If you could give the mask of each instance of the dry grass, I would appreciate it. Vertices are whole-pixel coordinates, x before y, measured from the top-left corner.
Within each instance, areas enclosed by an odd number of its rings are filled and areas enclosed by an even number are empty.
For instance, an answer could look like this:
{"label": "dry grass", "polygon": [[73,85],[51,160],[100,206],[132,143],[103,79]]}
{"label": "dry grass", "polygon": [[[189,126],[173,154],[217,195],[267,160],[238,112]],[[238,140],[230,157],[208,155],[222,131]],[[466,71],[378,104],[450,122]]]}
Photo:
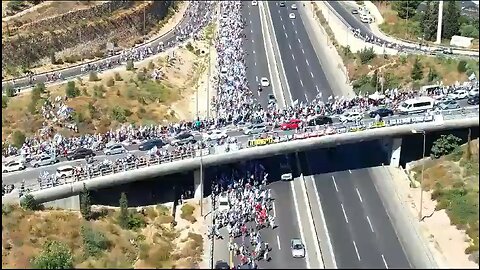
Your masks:
{"label": "dry grass", "polygon": [[[73,108],[82,118],[78,123],[80,134],[106,131],[121,125],[122,121],[114,120],[112,116],[115,107],[130,111],[131,115],[125,116],[124,123],[144,124],[163,123],[177,120],[177,114],[171,109],[171,105],[189,96],[194,90],[197,82],[204,68],[205,57],[196,55],[182,48],[176,51],[176,58],[175,62],[167,63],[164,56],[157,57],[150,65],[148,61],[137,66],[135,71],[118,70],[123,81],[115,81],[115,85],[108,87],[107,81],[115,77],[113,71],[108,71],[98,75],[100,81],[90,82],[88,76],[74,82],[80,91],[80,96],[67,100],[67,105]],[[10,99],[7,108],[2,109],[2,141],[6,140],[8,136],[16,130],[20,130],[28,135],[34,134],[42,125],[41,114],[32,115],[27,108],[31,98],[30,92]],[[145,67],[148,79],[153,68],[161,68],[165,75],[160,81],[153,81],[149,79],[142,83],[138,78],[138,73],[142,72]],[[46,87],[52,98],[65,95],[66,84]],[[57,128],[58,132],[67,135],[73,135],[71,131]],[[97,89],[101,86],[105,89],[103,93]]]}
{"label": "dry grass", "polygon": [[[83,251],[83,241],[80,231],[81,226],[86,223],[77,212],[69,212],[58,210],[41,211],[35,212],[27,211],[14,207],[10,213],[2,212],[2,268],[31,268],[30,260],[40,252],[44,243],[49,240],[58,240],[67,244],[73,252],[75,268],[171,268],[177,265],[184,265],[179,262],[189,262],[188,267],[194,267],[198,261],[203,251],[203,239],[201,235],[189,233],[188,246],[177,247],[175,239],[179,237],[180,233],[169,226],[154,224],[156,220],[165,215],[169,210],[162,207],[146,207],[147,226],[138,232],[123,230],[113,221],[117,211],[109,211],[108,215],[97,220],[88,222],[94,229],[103,233],[112,244],[109,250],[105,251],[98,257],[85,257]],[[182,252],[178,252],[178,248],[182,248]],[[175,256],[171,256],[175,252]]]}

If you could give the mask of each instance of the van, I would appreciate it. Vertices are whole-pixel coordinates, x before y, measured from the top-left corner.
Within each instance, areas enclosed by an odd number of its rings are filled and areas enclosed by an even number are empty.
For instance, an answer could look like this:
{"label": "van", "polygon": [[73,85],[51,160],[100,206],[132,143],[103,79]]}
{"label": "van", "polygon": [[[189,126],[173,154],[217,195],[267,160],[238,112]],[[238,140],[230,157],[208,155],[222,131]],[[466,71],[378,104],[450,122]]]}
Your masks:
{"label": "van", "polygon": [[59,166],[56,171],[56,177],[59,178],[69,178],[73,176],[74,174],[74,167],[69,165],[64,165],[66,166]]}
{"label": "van", "polygon": [[435,100],[433,98],[427,97],[417,97],[419,98],[410,99],[405,101],[401,103],[398,109],[399,113],[400,114],[405,115],[419,113],[425,112],[429,110],[432,110],[435,104]]}

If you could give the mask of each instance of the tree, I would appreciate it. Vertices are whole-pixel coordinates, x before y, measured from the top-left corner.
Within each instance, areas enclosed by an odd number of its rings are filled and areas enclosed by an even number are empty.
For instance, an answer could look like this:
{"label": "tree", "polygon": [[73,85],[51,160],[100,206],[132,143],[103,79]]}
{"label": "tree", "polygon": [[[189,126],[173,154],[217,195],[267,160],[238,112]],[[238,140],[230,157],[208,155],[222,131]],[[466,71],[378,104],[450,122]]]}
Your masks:
{"label": "tree", "polygon": [[69,81],[67,84],[65,91],[66,91],[66,96],[69,98],[73,98],[77,97],[80,93],[80,92],[77,88],[75,84],[75,81]]}
{"label": "tree", "polygon": [[6,84],[6,85],[4,90],[7,97],[11,97],[15,96],[16,92],[14,88],[11,84]]}
{"label": "tree", "polygon": [[471,160],[472,155],[471,142],[471,128],[469,128],[468,131],[467,143],[466,147],[465,158],[467,160]]}
{"label": "tree", "polygon": [[35,199],[31,194],[28,194],[24,196],[25,197],[21,200],[20,205],[21,207],[26,210],[30,210],[34,211],[39,209],[39,206]]}
{"label": "tree", "polygon": [[129,59],[130,60],[127,60],[126,66],[126,70],[129,71],[134,70],[135,66],[134,68],[134,64],[133,60]]}
{"label": "tree", "polygon": [[446,39],[450,39],[453,36],[458,34],[460,29],[460,6],[458,2],[456,1],[448,1],[445,6],[444,9],[443,19],[442,26],[442,37]]}
{"label": "tree", "polygon": [[84,182],[82,191],[80,194],[80,211],[82,215],[82,217],[86,220],[90,220],[92,217],[91,204],[90,195],[88,190],[86,187],[85,183]]}
{"label": "tree", "polygon": [[11,144],[18,148],[20,148],[24,143],[26,139],[26,138],[25,134],[21,131],[20,130],[16,130],[12,135],[13,139],[13,143]]}
{"label": "tree", "polygon": [[423,31],[424,39],[427,40],[431,41],[435,39],[436,37],[437,28],[438,16],[438,2],[436,1],[432,3],[432,1],[426,1],[426,7],[421,20],[421,24],[423,27]]}
{"label": "tree", "polygon": [[412,18],[416,13],[417,8],[421,1],[415,0],[412,0],[408,1],[398,1],[394,2],[393,7],[397,14],[400,18],[405,19]]}
{"label": "tree", "polygon": [[434,141],[433,145],[431,149],[431,156],[434,158],[439,158],[442,156],[450,154],[455,148],[459,146],[461,139],[451,134],[447,135],[443,135],[435,141]]}
{"label": "tree", "polygon": [[128,202],[125,192],[122,192],[121,195],[119,202],[120,207],[120,211],[119,215],[118,220],[119,225],[123,228],[126,229],[128,228],[129,219]]}
{"label": "tree", "polygon": [[69,269],[73,268],[73,257],[71,252],[67,245],[63,243],[56,241],[48,241],[45,245],[41,253],[32,260],[32,264],[33,268],[44,269]]}
{"label": "tree", "polygon": [[465,73],[467,70],[467,62],[464,60],[460,60],[458,63],[457,67],[457,71],[460,73]]}
{"label": "tree", "polygon": [[377,87],[378,79],[378,70],[377,68],[374,72],[373,77],[372,75],[371,80],[370,84],[371,84],[373,88],[376,88]]}
{"label": "tree", "polygon": [[34,90],[38,91],[40,94],[45,93],[46,89],[45,83],[41,82],[40,82],[36,84]]}
{"label": "tree", "polygon": [[427,76],[428,82],[432,82],[437,79],[439,75],[438,76],[438,72],[432,67],[429,67],[429,72]]}
{"label": "tree", "polygon": [[368,47],[370,48],[364,47],[363,49],[358,52],[358,55],[362,64],[366,64],[371,60],[375,58],[375,53],[373,49],[373,47]]}
{"label": "tree", "polygon": [[462,36],[476,38],[478,39],[479,37],[479,29],[473,25],[469,24],[464,24],[460,26],[460,33]]}
{"label": "tree", "polygon": [[423,68],[420,62],[420,59],[417,57],[415,60],[411,73],[411,78],[414,80],[421,80],[423,77]]}

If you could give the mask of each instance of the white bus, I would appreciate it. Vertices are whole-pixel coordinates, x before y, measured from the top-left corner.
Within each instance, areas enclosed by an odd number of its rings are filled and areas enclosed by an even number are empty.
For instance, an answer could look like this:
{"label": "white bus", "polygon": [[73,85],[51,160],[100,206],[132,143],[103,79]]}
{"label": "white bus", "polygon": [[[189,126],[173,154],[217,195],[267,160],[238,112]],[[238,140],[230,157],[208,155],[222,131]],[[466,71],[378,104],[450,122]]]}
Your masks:
{"label": "white bus", "polygon": [[417,97],[419,98],[409,99],[401,103],[398,109],[399,113],[404,115],[411,114],[426,112],[427,111],[432,110],[435,104],[435,99],[428,97]]}

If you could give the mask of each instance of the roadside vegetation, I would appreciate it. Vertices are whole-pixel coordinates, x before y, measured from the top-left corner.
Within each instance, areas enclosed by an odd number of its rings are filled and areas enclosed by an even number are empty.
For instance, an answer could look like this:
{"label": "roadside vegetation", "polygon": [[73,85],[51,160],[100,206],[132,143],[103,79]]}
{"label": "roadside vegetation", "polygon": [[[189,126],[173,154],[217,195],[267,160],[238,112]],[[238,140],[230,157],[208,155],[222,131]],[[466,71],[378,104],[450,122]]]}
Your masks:
{"label": "roadside vegetation", "polygon": [[23,202],[22,207],[2,205],[2,268],[26,268],[49,269],[84,268],[193,268],[198,266],[203,249],[203,237],[186,228],[180,230],[172,224],[173,219],[170,209],[161,205],[146,207],[141,211],[129,208],[126,195],[122,193],[119,203],[120,209],[106,208],[94,208],[89,204],[88,193],[84,190],[81,195],[81,212],[45,209],[37,205],[31,197],[28,203]]}
{"label": "roadside vegetation", "polygon": [[[465,251],[466,254],[470,254],[472,260],[479,264],[479,201],[479,143],[478,139],[470,141],[463,145],[459,145],[460,139],[452,135],[444,135],[435,142],[432,148],[432,156],[430,160],[425,161],[425,165],[424,178],[422,184],[424,190],[432,191],[432,199],[437,201],[436,210],[444,209],[450,218],[451,224],[456,226],[458,229],[465,230],[469,238],[470,245]],[[412,169],[416,182],[420,183],[421,179],[422,165],[420,164]]]}
{"label": "roadside vegetation", "polygon": [[[413,0],[411,1],[372,1],[378,8],[384,19],[384,23],[380,24],[380,29],[386,34],[399,38],[409,40],[418,43],[420,39],[424,38],[427,42],[432,42],[436,40],[436,34],[438,18],[438,1],[427,1],[425,7],[421,7],[424,12],[417,10],[423,1]],[[461,14],[459,1],[445,1],[443,9],[443,18],[442,43],[449,44],[450,40],[453,35],[459,35],[474,38],[472,49],[478,49],[479,29],[478,13],[476,18],[472,18]]]}
{"label": "roadside vegetation", "polygon": [[[176,112],[171,109],[172,104],[184,98],[192,93],[200,77],[206,68],[206,58],[202,51],[199,44],[189,45],[194,48],[193,53],[184,48],[180,48],[175,51],[175,59],[169,58],[164,54],[148,62],[141,64],[128,63],[124,70],[108,71],[101,74],[93,71],[85,77],[70,81],[65,84],[49,86],[39,84],[31,91],[14,97],[7,89],[7,96],[2,97],[2,142],[8,141],[15,144],[21,144],[21,138],[36,133],[42,126],[44,120],[41,111],[42,106],[47,99],[52,101],[58,96],[67,96],[66,105],[74,109],[73,118],[78,127],[79,134],[104,132],[124,124],[134,124],[138,125],[157,124],[175,120],[177,116]],[[73,131],[48,122],[54,126],[55,130],[65,135],[72,135]],[[161,73],[160,79],[156,80],[150,76],[155,69]]]}
{"label": "roadside vegetation", "polygon": [[353,53],[348,46],[346,47],[340,45],[336,40],[333,32],[319,8],[315,5],[315,12],[321,24],[326,31],[332,44],[337,50],[342,58],[343,62],[347,69],[349,79],[355,92],[370,93],[382,90],[382,84],[384,90],[397,88],[402,89],[417,89],[423,85],[435,84],[442,81],[444,85],[449,85],[453,84],[457,81],[461,82],[467,80],[468,76],[473,73],[478,74],[479,70],[479,61],[471,59],[454,58],[441,55],[430,56],[404,55],[376,55],[372,48],[365,48],[357,53]]}

